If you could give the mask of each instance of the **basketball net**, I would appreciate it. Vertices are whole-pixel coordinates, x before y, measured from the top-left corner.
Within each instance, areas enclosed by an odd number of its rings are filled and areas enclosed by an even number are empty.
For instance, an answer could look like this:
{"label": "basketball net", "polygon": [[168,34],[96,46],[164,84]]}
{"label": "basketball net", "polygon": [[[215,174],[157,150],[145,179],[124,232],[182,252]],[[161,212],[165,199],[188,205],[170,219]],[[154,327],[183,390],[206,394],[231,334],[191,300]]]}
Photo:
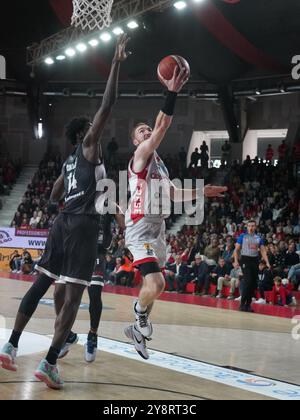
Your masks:
{"label": "basketball net", "polygon": [[81,27],[83,31],[88,28],[89,30],[100,29],[100,30],[105,27],[109,27],[112,21],[111,14],[112,5],[114,0],[73,0],[73,13],[72,17],[71,24],[76,27]]}

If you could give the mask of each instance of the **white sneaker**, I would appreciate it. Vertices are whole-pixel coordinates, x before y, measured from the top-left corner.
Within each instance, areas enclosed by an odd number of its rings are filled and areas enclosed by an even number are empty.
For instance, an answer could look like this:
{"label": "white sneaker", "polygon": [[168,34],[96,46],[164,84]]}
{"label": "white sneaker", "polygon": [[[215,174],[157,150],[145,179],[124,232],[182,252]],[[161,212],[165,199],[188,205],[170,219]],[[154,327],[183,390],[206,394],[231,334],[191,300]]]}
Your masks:
{"label": "white sneaker", "polygon": [[97,336],[95,336],[90,339],[87,340],[87,342],[84,347],[85,349],[85,361],[89,363],[91,363],[95,361],[97,352]]}
{"label": "white sneaker", "polygon": [[140,356],[144,359],[149,359],[149,354],[146,345],[146,340],[145,338],[139,331],[136,327],[136,325],[132,325],[130,326],[125,328],[124,332],[127,337],[128,338],[133,341],[135,349]]}
{"label": "white sneaker", "polygon": [[149,337],[151,336],[153,332],[153,328],[151,323],[149,320],[147,310],[144,312],[137,312],[136,307],[138,300],[134,301],[134,306],[133,306],[136,319],[136,324],[135,324],[140,333],[145,337]]}
{"label": "white sneaker", "polygon": [[237,297],[239,298],[235,298],[235,302],[236,301],[240,302],[241,300],[241,296]]}
{"label": "white sneaker", "polygon": [[257,304],[261,304],[265,305],[266,304],[266,300],[262,298],[258,299],[255,303]]}
{"label": "white sneaker", "polygon": [[294,295],[292,298],[292,301],[291,306],[297,306],[297,301]]}

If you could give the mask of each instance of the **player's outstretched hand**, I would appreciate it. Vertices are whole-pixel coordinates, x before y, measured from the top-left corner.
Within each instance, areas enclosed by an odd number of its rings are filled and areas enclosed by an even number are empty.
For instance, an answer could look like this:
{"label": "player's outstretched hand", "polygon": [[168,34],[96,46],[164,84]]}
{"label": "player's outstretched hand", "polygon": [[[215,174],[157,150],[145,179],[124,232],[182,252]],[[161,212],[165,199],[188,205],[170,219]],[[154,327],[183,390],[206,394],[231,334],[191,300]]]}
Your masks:
{"label": "player's outstretched hand", "polygon": [[180,70],[178,66],[175,66],[173,76],[171,80],[162,79],[162,81],[165,85],[169,91],[175,92],[179,93],[182,88],[189,78],[189,73],[188,69],[184,68]]}
{"label": "player's outstretched hand", "polygon": [[209,184],[204,187],[204,193],[205,197],[212,197],[210,198],[217,197],[224,197],[223,193],[227,191],[228,189],[227,187],[221,186],[213,186]]}
{"label": "player's outstretched hand", "polygon": [[127,52],[126,49],[128,43],[130,39],[127,34],[122,34],[118,39],[116,45],[114,59],[116,61],[123,61],[127,59],[127,57],[131,54],[128,50]]}

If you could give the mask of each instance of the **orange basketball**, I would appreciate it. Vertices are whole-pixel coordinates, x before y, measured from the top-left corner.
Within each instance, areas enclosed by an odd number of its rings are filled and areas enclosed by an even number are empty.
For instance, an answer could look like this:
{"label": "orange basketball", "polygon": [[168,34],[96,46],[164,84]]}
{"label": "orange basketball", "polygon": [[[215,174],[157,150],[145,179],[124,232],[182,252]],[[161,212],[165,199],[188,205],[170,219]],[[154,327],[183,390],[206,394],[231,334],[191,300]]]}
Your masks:
{"label": "orange basketball", "polygon": [[170,80],[173,76],[175,67],[178,66],[180,70],[184,67],[187,71],[187,77],[191,76],[190,75],[190,67],[188,62],[182,57],[178,55],[170,55],[163,58],[158,65],[157,70],[157,74],[159,79],[162,84],[164,84],[163,79]]}

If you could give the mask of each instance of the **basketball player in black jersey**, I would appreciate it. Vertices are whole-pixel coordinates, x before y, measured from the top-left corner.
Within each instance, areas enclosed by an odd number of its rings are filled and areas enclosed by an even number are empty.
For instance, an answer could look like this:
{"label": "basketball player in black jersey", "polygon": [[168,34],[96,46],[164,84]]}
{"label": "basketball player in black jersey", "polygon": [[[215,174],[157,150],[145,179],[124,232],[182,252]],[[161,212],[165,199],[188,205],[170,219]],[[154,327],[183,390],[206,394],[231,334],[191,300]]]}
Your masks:
{"label": "basketball player in black jersey", "polygon": [[92,125],[87,119],[81,118],[73,120],[67,130],[67,134],[73,145],[77,145],[76,149],[63,165],[62,173],[54,185],[51,198],[56,201],[65,193],[65,208],[57,217],[48,237],[44,254],[37,268],[41,274],[38,279],[22,300],[12,334],[9,341],[0,352],[0,359],[3,368],[15,371],[17,367],[15,361],[19,339],[25,327],[35,310],[39,301],[48,289],[53,280],[57,282],[54,299],[57,316],[55,324],[55,332],[52,344],[46,357],[40,364],[35,374],[37,378],[43,381],[50,387],[54,389],[60,389],[63,385],[56,366],[57,358],[69,335],[77,314],[84,289],[90,282],[94,267],[99,229],[99,217],[95,210],[96,187],[97,181],[106,177],[104,167],[100,160],[99,150],[100,138],[117,97],[117,87],[120,63],[127,58],[126,46],[128,41],[127,35],[123,35],[117,42],[115,53],[101,106],[94,119]]}

